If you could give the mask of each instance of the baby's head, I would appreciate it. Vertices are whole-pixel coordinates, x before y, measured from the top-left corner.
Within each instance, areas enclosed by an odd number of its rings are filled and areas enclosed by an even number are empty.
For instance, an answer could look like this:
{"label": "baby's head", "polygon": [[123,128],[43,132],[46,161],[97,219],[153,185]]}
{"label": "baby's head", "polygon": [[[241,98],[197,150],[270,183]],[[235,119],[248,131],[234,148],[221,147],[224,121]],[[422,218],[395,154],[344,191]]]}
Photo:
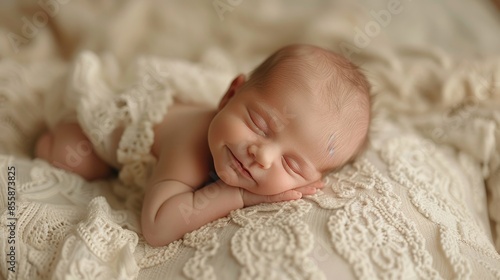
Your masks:
{"label": "baby's head", "polygon": [[208,136],[215,169],[220,178],[229,185],[240,187],[257,194],[268,195],[275,194],[314,182],[321,179],[322,175],[342,166],[354,158],[362,149],[366,141],[370,122],[370,87],[365,77],[350,61],[339,55],[317,47],[306,45],[293,45],[282,48],[268,58],[252,72],[248,80],[242,75],[235,78],[220,103],[218,112],[211,123]]}

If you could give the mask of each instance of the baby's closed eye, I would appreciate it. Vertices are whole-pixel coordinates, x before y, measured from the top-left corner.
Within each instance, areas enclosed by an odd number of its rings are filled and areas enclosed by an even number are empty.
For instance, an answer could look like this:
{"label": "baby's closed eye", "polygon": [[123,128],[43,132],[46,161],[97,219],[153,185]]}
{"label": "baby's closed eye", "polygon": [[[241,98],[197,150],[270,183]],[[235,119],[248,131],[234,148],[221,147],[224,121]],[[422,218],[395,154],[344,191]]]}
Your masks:
{"label": "baby's closed eye", "polygon": [[282,162],[283,160],[283,165],[284,165],[286,169],[288,169],[292,172],[298,175],[302,176],[300,173],[300,167],[296,160],[286,156],[284,156]]}
{"label": "baby's closed eye", "polygon": [[251,111],[248,111],[251,121],[253,127],[256,132],[257,133],[262,136],[267,136],[269,132],[269,128],[266,121],[265,121],[263,117],[256,113],[250,110]]}

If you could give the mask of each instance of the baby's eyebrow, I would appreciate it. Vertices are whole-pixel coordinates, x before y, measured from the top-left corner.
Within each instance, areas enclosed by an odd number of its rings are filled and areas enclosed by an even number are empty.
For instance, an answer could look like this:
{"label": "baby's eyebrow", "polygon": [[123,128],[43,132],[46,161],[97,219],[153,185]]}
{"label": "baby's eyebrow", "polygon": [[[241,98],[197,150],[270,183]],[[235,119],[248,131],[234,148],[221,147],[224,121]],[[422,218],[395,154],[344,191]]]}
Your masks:
{"label": "baby's eyebrow", "polygon": [[329,137],[328,140],[327,153],[329,157],[333,157],[335,151],[334,144],[335,138],[335,134],[332,133]]}

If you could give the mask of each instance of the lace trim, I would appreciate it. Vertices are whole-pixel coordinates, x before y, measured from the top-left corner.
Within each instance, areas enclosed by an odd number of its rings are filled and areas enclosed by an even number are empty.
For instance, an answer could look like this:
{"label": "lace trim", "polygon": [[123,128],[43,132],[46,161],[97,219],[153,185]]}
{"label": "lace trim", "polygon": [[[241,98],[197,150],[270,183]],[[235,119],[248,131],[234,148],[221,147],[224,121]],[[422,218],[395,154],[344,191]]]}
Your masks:
{"label": "lace trim", "polygon": [[89,204],[88,216],[76,226],[76,233],[70,234],[65,242],[59,257],[60,260],[55,269],[56,275],[63,276],[63,278],[103,279],[105,277],[112,279],[129,279],[137,277],[139,269],[132,255],[138,242],[138,237],[136,233],[122,228],[119,224],[125,222],[128,217],[127,212],[111,210],[104,197],[96,197]]}
{"label": "lace trim", "polygon": [[[156,159],[149,153],[154,140],[153,126],[162,120],[173,101],[173,92],[165,86],[167,76],[155,63],[148,60],[139,60],[136,69],[135,84],[122,91],[111,89],[105,80],[104,69],[99,58],[89,51],[80,55],[73,72],[73,80],[69,92],[79,98],[72,97],[77,105],[77,114],[79,122],[99,154],[113,165],[120,165],[120,179],[129,184],[144,186],[150,174],[152,166],[156,163]],[[112,150],[111,136],[115,130],[120,128],[124,129],[117,151]]]}
{"label": "lace trim", "polygon": [[214,257],[218,252],[220,245],[218,238],[217,230],[225,226],[230,221],[227,217],[218,220],[206,225],[199,229],[190,233],[187,233],[183,238],[183,245],[196,249],[193,255],[186,263],[183,268],[183,271],[186,276],[191,279],[217,279],[214,267],[210,266],[210,258]]}
{"label": "lace trim", "polygon": [[307,224],[302,220],[303,216],[311,210],[312,204],[300,200],[287,203],[263,204],[248,208],[235,210],[230,215],[233,221],[241,227],[233,236],[231,243],[231,249],[238,262],[243,266],[240,275],[240,279],[325,279],[324,275],[309,256],[312,251],[314,243],[314,238]]}
{"label": "lace trim", "polygon": [[[416,224],[403,214],[401,200],[393,191],[391,183],[364,158],[350,166],[347,166],[338,173],[331,175],[331,178],[339,182],[331,187],[334,194],[329,200],[338,200],[342,202],[343,208],[337,210],[330,218],[328,223],[332,244],[339,254],[345,258],[352,266],[356,277],[363,279],[378,275],[382,278],[403,278],[411,276],[427,279],[439,279],[438,273],[432,266],[432,257],[426,250],[424,237],[418,232]],[[327,207],[330,208],[336,204],[326,203]],[[314,199],[323,200],[322,195]]]}
{"label": "lace trim", "polygon": [[[444,160],[444,156],[432,143],[409,137],[393,139],[381,152],[382,157],[388,165],[391,178],[408,189],[408,196],[413,204],[423,216],[438,227],[440,232],[439,239],[442,249],[452,264],[455,277],[462,278],[471,277],[472,265],[477,262],[465,253],[468,249],[472,249],[479,255],[486,257],[491,261],[499,261],[500,257],[493,246],[491,242],[471,214],[463,201],[463,191],[467,190],[468,185],[463,185],[464,179],[457,173],[458,168],[449,168],[450,161]],[[443,196],[444,193],[452,193],[451,197]],[[453,188],[457,191],[449,191]]]}

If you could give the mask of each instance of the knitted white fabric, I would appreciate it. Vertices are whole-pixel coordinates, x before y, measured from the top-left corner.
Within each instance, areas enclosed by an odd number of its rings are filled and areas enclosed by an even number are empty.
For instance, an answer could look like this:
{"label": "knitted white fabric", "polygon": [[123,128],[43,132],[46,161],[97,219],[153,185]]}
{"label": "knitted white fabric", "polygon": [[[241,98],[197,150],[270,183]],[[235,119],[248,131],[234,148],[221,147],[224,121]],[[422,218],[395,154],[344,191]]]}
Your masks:
{"label": "knitted white fabric", "polygon": [[[2,155],[1,167],[14,166],[19,170],[18,190],[18,258],[32,261],[19,263],[19,277],[27,278],[51,276],[55,278],[131,278],[155,274],[154,266],[170,267],[170,276],[180,273],[190,279],[215,279],[222,276],[217,268],[222,260],[231,260],[241,279],[324,278],[331,273],[329,263],[336,259],[335,271],[360,278],[394,278],[413,277],[421,279],[457,278],[470,279],[480,274],[486,279],[500,277],[500,258],[493,245],[485,206],[486,194],[481,178],[487,178],[495,199],[498,182],[494,174],[498,174],[500,116],[496,106],[500,92],[492,83],[485,84],[488,95],[477,98],[479,91],[468,91],[452,101],[460,118],[454,127],[435,119],[443,116],[438,108],[448,103],[445,89],[425,118],[413,118],[407,112],[394,119],[392,108],[401,108],[399,99],[405,96],[403,88],[391,89],[385,86],[404,80],[416,84],[428,78],[424,75],[409,75],[407,71],[414,71],[419,62],[410,60],[396,67],[379,67],[373,82],[377,85],[378,102],[375,106],[376,117],[373,121],[372,142],[367,152],[356,162],[331,175],[324,192],[296,202],[262,205],[234,211],[229,217],[214,222],[165,247],[153,249],[146,244],[140,234],[139,217],[143,192],[139,187],[147,176],[147,166],[153,162],[148,152],[152,142],[151,125],[160,118],[172,100],[182,92],[167,81],[162,84],[165,99],[150,90],[140,102],[133,98],[135,83],[130,83],[131,90],[115,91],[102,85],[105,75],[100,58],[89,52],[80,55],[73,68],[86,71],[71,71],[70,88],[79,90],[82,103],[77,105],[78,119],[91,132],[107,122],[112,129],[128,121],[118,154],[118,162],[123,165],[119,180],[90,183],[38,160],[32,162]],[[422,74],[437,68],[448,73],[438,86],[446,89],[478,74],[471,72],[459,79],[469,65],[420,64]],[[494,59],[474,64],[498,76],[500,69]],[[184,71],[182,77],[202,80],[211,76],[197,71],[190,74]],[[420,95],[413,103],[425,106],[425,95]],[[490,216],[498,228],[498,212],[491,211]],[[151,58],[143,61],[171,64],[172,62]],[[11,112],[13,122],[26,119]],[[6,191],[2,190],[2,207],[6,207]],[[95,143],[105,148],[106,142],[96,137]],[[436,133],[437,129],[452,129],[447,133]],[[463,107],[464,102],[473,102],[474,107]],[[139,110],[146,103],[151,110]],[[421,137],[428,134],[435,142]],[[405,111],[420,110],[419,105]],[[56,204],[47,204],[43,201],[60,202]],[[192,248],[192,253],[186,255],[187,248]],[[181,69],[183,64],[177,63],[175,67]],[[6,220],[7,210],[1,217]],[[482,135],[478,139],[469,135]]]}
{"label": "knitted white fabric", "polygon": [[[201,92],[215,96],[224,92],[224,85],[230,77],[229,73],[218,70],[207,70],[184,61],[142,57],[131,67],[127,73],[114,73],[114,80],[110,78],[112,73],[105,73],[117,63],[110,57],[106,58],[107,65],[103,65],[104,61],[91,52],[84,52],[76,59],[66,94],[66,107],[75,108],[77,120],[93,144],[98,154],[109,163],[120,170],[119,177],[124,183],[129,185],[144,186],[157,160],[150,153],[154,138],[153,126],[163,120],[168,108],[173,102],[175,97],[178,101],[187,102],[203,102],[213,104],[216,99],[203,99],[203,94],[196,94]],[[122,76],[126,76],[127,82],[126,88],[112,88],[113,84],[118,84]],[[113,136],[119,137],[120,141],[117,147],[111,143]]]}
{"label": "knitted white fabric", "polygon": [[[8,32],[23,32],[2,24],[0,29],[9,30],[0,39],[0,55],[12,58],[0,60],[0,182],[6,187],[8,167],[16,168],[16,227],[14,232],[7,226],[9,194],[7,187],[0,188],[0,250],[5,258],[0,263],[1,278],[12,279],[500,279],[500,113],[500,74],[499,39],[492,30],[498,30],[485,3],[478,1],[407,1],[400,15],[392,14],[392,20],[366,48],[359,48],[353,55],[362,65],[372,84],[376,100],[370,146],[354,163],[328,176],[328,183],[321,193],[294,202],[260,205],[237,210],[164,247],[152,248],[143,240],[139,221],[143,191],[141,187],[154,160],[147,152],[152,142],[151,126],[166,113],[169,104],[178,100],[215,104],[239,69],[249,69],[276,48],[291,41],[304,41],[335,48],[342,42],[351,42],[354,27],[362,30],[375,20],[370,12],[388,8],[386,1],[366,1],[380,6],[367,9],[324,5],[313,13],[314,2],[295,11],[289,1],[227,1],[226,10],[214,10],[213,0],[193,5],[186,1],[121,1],[73,1],[59,7],[61,11],[17,54],[9,47]],[[30,156],[38,134],[62,120],[81,122],[103,156],[122,167],[120,178],[89,183],[78,177]],[[16,1],[17,9],[0,9],[0,20],[9,19],[10,14],[22,11],[16,18],[32,19],[42,1]],[[124,127],[124,134],[116,153],[106,138],[116,127]],[[15,235],[16,272],[11,272],[6,257],[12,244],[5,242],[11,234]],[[420,9],[426,12],[420,14],[411,36],[407,35],[412,12]],[[435,32],[434,20],[454,23],[446,26],[456,32]],[[62,50],[78,53],[70,62],[55,58]],[[410,48],[398,44],[390,38],[404,38],[422,46]],[[89,51],[76,51],[85,48],[112,50],[117,58]],[[199,24],[185,25],[186,13],[196,13]],[[477,47],[481,48],[484,58],[462,55]],[[468,14],[474,19],[466,23],[472,34],[463,29],[463,20]],[[450,22],[445,9],[462,16]],[[428,45],[427,38],[433,38],[440,46]],[[169,60],[166,56],[181,56],[185,59]],[[143,56],[138,51],[163,55]]]}

